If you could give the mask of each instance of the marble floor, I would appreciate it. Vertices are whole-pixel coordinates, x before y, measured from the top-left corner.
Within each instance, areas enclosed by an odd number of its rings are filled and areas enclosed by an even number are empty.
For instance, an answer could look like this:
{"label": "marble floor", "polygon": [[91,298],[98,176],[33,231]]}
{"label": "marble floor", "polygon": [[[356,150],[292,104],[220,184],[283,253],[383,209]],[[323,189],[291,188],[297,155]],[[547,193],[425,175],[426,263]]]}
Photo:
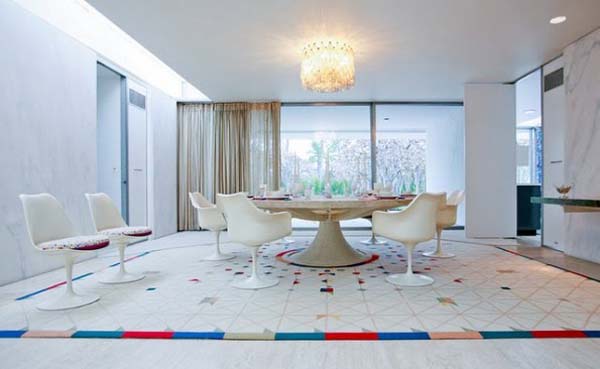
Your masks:
{"label": "marble floor", "polygon": [[[206,232],[186,232],[132,246],[128,249],[128,269],[147,274],[141,282],[119,286],[108,286],[97,283],[95,274],[104,272],[117,259],[114,250],[102,252],[99,257],[76,264],[75,275],[95,273],[75,282],[75,289],[99,293],[103,297],[99,303],[66,312],[42,312],[34,308],[36,303],[57,293],[59,289],[43,290],[63,279],[63,270],[54,271],[0,288],[0,330],[107,330],[200,331],[236,333],[303,332],[444,332],[600,329],[600,283],[501,249],[524,250],[515,240],[468,240],[461,231],[445,232],[444,247],[458,256],[454,259],[434,260],[418,255],[415,269],[436,278],[436,284],[423,288],[398,288],[385,282],[385,275],[403,271],[405,267],[404,249],[396,243],[366,249],[381,256],[376,262],[351,268],[323,269],[294,267],[274,257],[285,250],[305,247],[314,231],[295,231],[296,243],[288,246],[272,245],[262,249],[261,268],[281,280],[277,287],[256,291],[241,291],[229,287],[231,281],[245,276],[248,269],[248,252],[243,246],[228,243],[225,236],[224,250],[235,253],[236,259],[224,262],[200,262],[212,249],[210,234]],[[368,367],[396,367],[400,363],[413,364],[417,367],[541,367],[535,357],[544,352],[547,367],[591,368],[600,356],[600,340],[535,340],[384,342],[252,342],[196,341],[192,342],[119,340],[0,339],[0,358],[11,367],[36,367],[33,360],[37,357],[68,367],[130,367],[133,356],[150,367],[187,367],[201,358],[212,367],[255,367],[251,360],[259,360],[262,367],[320,367],[362,367],[365,359],[374,364]],[[368,231],[345,231],[347,238],[357,247]],[[369,354],[360,356],[355,347],[369,347]],[[432,249],[433,242],[418,247],[419,252]],[[81,355],[81,351],[94,346],[94,354]],[[304,350],[311,350],[310,358],[303,360]]]}

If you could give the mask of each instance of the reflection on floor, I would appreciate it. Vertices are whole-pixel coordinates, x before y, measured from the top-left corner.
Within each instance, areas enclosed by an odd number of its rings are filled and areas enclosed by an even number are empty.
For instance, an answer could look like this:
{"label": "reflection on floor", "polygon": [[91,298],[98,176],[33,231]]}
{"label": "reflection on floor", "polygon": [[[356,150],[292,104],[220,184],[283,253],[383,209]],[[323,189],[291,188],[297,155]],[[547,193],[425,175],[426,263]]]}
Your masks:
{"label": "reflection on floor", "polygon": [[504,247],[508,250],[514,251],[520,255],[566,270],[600,281],[600,265],[596,263],[570,256],[564,253],[548,247],[544,247],[525,245],[520,245],[518,246],[510,246]]}
{"label": "reflection on floor", "polygon": [[[376,262],[356,267],[325,269],[295,267],[276,260],[275,255],[287,249],[306,247],[312,232],[295,232],[296,243],[288,246],[263,247],[261,267],[272,276],[280,279],[280,284],[273,288],[255,291],[238,290],[229,286],[232,281],[246,276],[249,268],[248,251],[241,245],[225,244],[224,248],[236,254],[235,260],[222,262],[200,262],[201,257],[212,251],[209,233],[203,232],[188,232],[133,246],[128,250],[130,256],[139,256],[128,262],[129,270],[147,274],[143,281],[119,286],[98,284],[93,274],[75,282],[75,289],[101,294],[100,303],[65,312],[41,312],[34,307],[38,302],[61,292],[59,288],[44,290],[62,280],[62,270],[56,271],[0,288],[0,330],[25,330],[192,331],[238,333],[312,332],[445,332],[600,329],[600,283],[502,250],[491,245],[522,250],[513,240],[466,241],[460,231],[449,232],[444,247],[458,256],[453,259],[430,259],[418,255],[415,269],[434,277],[436,282],[432,287],[400,288],[385,282],[386,275],[405,271],[405,249],[395,244],[367,248],[381,256]],[[77,265],[75,275],[101,272],[116,259],[113,252]],[[357,242],[369,234],[364,232],[345,232],[356,247],[363,247]],[[431,241],[418,248],[421,252],[434,247]]]}

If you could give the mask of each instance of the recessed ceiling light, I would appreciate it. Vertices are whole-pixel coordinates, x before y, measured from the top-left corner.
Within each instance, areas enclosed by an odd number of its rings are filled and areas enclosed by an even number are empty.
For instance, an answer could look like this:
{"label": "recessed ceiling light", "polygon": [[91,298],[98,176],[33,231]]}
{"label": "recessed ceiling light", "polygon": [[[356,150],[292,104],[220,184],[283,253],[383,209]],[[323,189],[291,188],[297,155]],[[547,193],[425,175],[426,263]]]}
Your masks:
{"label": "recessed ceiling light", "polygon": [[559,16],[552,18],[550,21],[551,24],[559,24],[565,22],[567,18],[565,17],[567,16]]}

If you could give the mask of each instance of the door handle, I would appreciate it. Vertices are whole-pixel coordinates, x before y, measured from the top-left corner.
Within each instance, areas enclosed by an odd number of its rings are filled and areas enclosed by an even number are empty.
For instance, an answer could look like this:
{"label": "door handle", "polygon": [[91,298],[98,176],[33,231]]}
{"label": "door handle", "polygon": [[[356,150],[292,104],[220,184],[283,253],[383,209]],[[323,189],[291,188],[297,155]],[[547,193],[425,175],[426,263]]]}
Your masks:
{"label": "door handle", "polygon": [[556,164],[564,162],[561,160],[554,160],[549,162],[551,163],[549,164]]}
{"label": "door handle", "polygon": [[142,170],[144,169],[134,168],[133,171],[140,172],[144,171]]}

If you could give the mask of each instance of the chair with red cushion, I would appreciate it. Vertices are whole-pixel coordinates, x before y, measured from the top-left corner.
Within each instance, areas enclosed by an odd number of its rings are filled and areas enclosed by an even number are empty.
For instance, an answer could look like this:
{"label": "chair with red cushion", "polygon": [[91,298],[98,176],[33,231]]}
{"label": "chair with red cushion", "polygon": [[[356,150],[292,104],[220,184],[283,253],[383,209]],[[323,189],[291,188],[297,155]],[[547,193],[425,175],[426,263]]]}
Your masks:
{"label": "chair with red cushion", "polygon": [[101,298],[97,295],[82,295],[74,292],[72,284],[73,266],[75,259],[79,256],[108,246],[110,242],[108,237],[101,235],[79,236],[58,200],[51,195],[46,193],[30,195],[23,194],[19,196],[23,206],[28,234],[33,245],[38,251],[51,255],[63,256],[65,260],[66,280],[65,293],[56,299],[44,302],[36,306],[41,310],[63,310],[75,308],[94,303]]}
{"label": "chair with red cushion", "polygon": [[144,274],[135,274],[127,272],[125,268],[125,248],[131,243],[146,239],[153,231],[147,227],[131,227],[127,225],[121,216],[118,209],[109,196],[103,193],[97,193],[95,194],[85,194],[88,202],[89,208],[95,228],[98,234],[109,237],[111,243],[115,243],[118,248],[119,254],[119,268],[116,273],[104,272],[99,275],[99,280],[101,283],[114,284],[127,283],[137,281],[144,278]]}

